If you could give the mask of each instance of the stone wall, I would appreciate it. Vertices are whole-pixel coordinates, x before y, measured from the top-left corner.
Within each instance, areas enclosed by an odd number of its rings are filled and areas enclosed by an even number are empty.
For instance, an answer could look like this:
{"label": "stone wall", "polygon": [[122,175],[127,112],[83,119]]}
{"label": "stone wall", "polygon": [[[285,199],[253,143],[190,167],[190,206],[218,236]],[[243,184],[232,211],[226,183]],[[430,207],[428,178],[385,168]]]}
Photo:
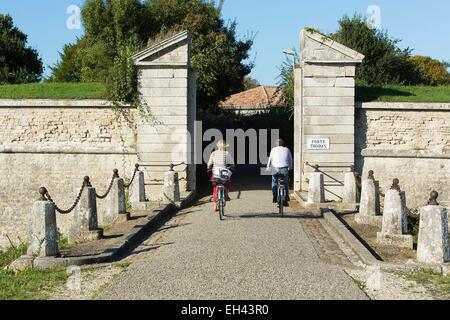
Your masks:
{"label": "stone wall", "polygon": [[356,167],[366,177],[369,170],[374,170],[376,179],[380,180],[380,184],[383,190],[388,190],[394,178],[399,178],[402,189],[406,191],[408,207],[413,208],[424,205],[427,201],[431,191],[436,190],[440,192],[440,202],[445,205],[450,205],[450,104],[410,103],[358,103],[356,107]]}
{"label": "stone wall", "polygon": [[[136,110],[130,108],[117,115],[106,101],[32,100],[0,100],[0,248],[9,246],[8,236],[14,243],[26,241],[30,210],[33,201],[38,198],[38,190],[40,186],[46,186],[57,204],[65,209],[71,206],[80,187],[84,176],[89,175],[93,184],[101,192],[105,191],[114,168],[118,169],[122,177],[129,178],[137,161],[135,125]],[[58,214],[58,225],[62,233],[66,234],[71,222],[71,215],[63,216]],[[99,201],[99,218],[103,207],[102,201]]]}

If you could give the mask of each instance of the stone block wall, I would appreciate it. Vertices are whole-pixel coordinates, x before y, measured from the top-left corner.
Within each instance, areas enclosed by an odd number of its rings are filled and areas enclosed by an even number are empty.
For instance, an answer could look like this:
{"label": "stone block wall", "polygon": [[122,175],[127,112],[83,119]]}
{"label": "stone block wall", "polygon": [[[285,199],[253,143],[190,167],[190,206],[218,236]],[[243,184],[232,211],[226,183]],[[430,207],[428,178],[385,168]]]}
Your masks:
{"label": "stone block wall", "polygon": [[[308,190],[308,176],[314,170],[305,164],[325,166],[349,166],[354,164],[354,137],[355,71],[356,65],[362,61],[364,56],[317,33],[304,30],[301,35],[301,63],[295,74],[296,81],[295,88],[295,115],[296,119],[295,130],[295,190]],[[335,200],[342,196],[344,176],[343,169],[339,168],[324,168],[326,189],[326,200]],[[311,148],[308,143],[312,139],[323,139],[329,142],[329,146],[325,148]]]}
{"label": "stone block wall", "polygon": [[398,177],[402,190],[406,191],[408,207],[413,208],[426,204],[431,190],[437,190],[440,194],[439,200],[443,205],[450,206],[450,104],[422,103],[385,103],[373,102],[371,103],[357,103],[356,108],[356,162],[357,170],[362,172],[363,176],[367,176],[369,170],[374,170],[375,176],[383,190],[389,189],[393,179]]}
{"label": "stone block wall", "polygon": [[[46,186],[57,204],[65,209],[71,206],[81,185],[85,175],[89,175],[94,186],[102,193],[106,190],[113,169],[117,168],[122,177],[130,178],[137,160],[136,147],[136,132],[134,122],[136,115],[136,109],[125,109],[124,114],[115,114],[106,101],[33,100],[0,100],[0,249],[10,245],[8,237],[15,243],[26,241],[31,205],[39,196],[38,191],[39,187]],[[58,225],[62,234],[66,235],[71,223],[71,215],[63,216],[58,214]],[[103,208],[102,201],[99,201],[99,219]]]}
{"label": "stone block wall", "polygon": [[[195,189],[195,171],[196,167],[193,161],[194,145],[194,122],[196,118],[196,72],[190,67],[191,44],[191,35],[187,32],[183,32],[137,54],[133,58],[139,70],[139,91],[151,115],[150,119],[140,118],[137,129],[139,138],[137,148],[140,162],[150,165],[145,170],[147,180],[162,180],[171,163],[175,164],[186,163],[187,165],[178,166],[174,169],[179,173],[181,191]],[[147,184],[146,189],[152,200],[161,200],[160,186]]]}

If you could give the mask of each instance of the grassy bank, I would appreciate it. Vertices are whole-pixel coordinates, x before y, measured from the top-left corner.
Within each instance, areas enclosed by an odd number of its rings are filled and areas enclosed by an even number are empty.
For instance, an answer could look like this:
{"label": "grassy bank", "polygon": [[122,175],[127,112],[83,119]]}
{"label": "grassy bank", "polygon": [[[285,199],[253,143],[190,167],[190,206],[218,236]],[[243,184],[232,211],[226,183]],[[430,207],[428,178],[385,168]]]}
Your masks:
{"label": "grassy bank", "polygon": [[47,83],[19,84],[20,85],[0,85],[0,99],[101,99],[106,97],[106,89],[104,85],[100,83],[53,83],[49,82]]}
{"label": "grassy bank", "polygon": [[22,245],[17,248],[11,248],[4,252],[0,252],[0,300],[39,300],[46,299],[50,290],[64,283],[67,279],[67,274],[65,269],[53,269],[45,270],[29,269],[17,272],[3,270],[6,266],[26,252],[26,245]]}
{"label": "grassy bank", "polygon": [[373,87],[362,84],[358,84],[356,88],[356,100],[364,102],[373,101],[392,102],[396,102],[443,103],[450,103],[450,86],[395,86],[393,85],[381,87]]}

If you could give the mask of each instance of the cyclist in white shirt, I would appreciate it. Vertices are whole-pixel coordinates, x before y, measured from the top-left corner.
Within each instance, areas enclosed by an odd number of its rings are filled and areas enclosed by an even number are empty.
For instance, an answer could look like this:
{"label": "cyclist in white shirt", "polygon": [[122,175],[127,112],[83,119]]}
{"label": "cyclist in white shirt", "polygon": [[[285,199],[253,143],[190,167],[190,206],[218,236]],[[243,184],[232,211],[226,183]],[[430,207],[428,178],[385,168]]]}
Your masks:
{"label": "cyclist in white shirt", "polygon": [[289,196],[289,171],[293,169],[293,160],[291,151],[286,147],[283,139],[278,139],[278,146],[272,149],[270,155],[267,167],[267,170],[273,169],[272,172],[272,185],[273,203],[277,203],[277,179],[273,176],[276,174],[282,174],[284,177],[285,190],[287,191],[287,198],[284,204],[286,206],[288,206]]}

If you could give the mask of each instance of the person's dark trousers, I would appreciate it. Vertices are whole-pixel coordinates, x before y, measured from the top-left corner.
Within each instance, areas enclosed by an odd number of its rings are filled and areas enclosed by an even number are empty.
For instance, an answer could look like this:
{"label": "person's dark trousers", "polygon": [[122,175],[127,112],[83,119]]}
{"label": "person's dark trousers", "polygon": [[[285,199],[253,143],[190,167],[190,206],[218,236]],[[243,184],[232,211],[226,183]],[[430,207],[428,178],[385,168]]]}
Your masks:
{"label": "person's dark trousers", "polygon": [[277,191],[277,180],[275,177],[276,174],[282,174],[284,177],[284,184],[287,196],[287,199],[289,199],[289,169],[287,168],[275,168],[273,172],[272,179],[272,189],[273,197],[275,198],[278,196]]}

